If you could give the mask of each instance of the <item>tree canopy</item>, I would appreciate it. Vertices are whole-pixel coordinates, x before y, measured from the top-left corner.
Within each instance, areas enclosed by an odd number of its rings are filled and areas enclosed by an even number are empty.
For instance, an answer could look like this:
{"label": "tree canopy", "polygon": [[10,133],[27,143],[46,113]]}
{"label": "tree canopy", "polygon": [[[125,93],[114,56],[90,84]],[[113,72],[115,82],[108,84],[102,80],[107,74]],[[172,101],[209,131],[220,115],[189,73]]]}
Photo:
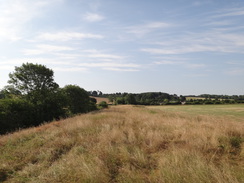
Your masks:
{"label": "tree canopy", "polygon": [[54,72],[50,69],[43,65],[30,63],[24,63],[19,67],[15,67],[15,71],[14,72],[9,74],[9,79],[8,83],[11,84],[23,94],[28,94],[34,91],[40,91],[57,89],[60,86],[55,82],[54,81]]}
{"label": "tree canopy", "polygon": [[63,90],[67,98],[67,103],[70,110],[72,114],[88,112],[89,110],[89,105],[90,101],[91,101],[89,96],[87,92],[88,91],[86,91],[78,86],[74,85],[68,85],[64,87]]}

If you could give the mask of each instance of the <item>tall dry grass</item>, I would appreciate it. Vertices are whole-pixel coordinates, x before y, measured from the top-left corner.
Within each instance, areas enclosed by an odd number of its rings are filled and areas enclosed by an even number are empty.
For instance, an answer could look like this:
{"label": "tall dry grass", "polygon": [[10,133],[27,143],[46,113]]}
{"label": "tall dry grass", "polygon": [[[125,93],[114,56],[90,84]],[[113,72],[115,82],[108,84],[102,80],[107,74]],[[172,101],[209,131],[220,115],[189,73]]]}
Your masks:
{"label": "tall dry grass", "polygon": [[0,137],[0,182],[77,182],[160,182],[164,183],[177,182],[183,183],[210,182],[229,183],[244,182],[244,125],[223,117],[199,116],[192,116],[150,109],[144,107],[122,106],[116,106],[99,112],[87,114],[25,130],[12,134]]}

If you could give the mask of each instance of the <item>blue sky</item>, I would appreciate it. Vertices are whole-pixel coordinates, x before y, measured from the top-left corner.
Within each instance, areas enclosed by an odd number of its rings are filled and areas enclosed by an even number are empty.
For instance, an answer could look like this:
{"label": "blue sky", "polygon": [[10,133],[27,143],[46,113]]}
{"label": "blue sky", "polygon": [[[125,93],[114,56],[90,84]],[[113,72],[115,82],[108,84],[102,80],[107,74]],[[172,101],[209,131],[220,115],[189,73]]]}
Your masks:
{"label": "blue sky", "polygon": [[53,70],[55,75],[55,81],[62,87],[68,84],[75,84],[87,90],[99,90],[105,93],[122,92],[140,93],[141,92],[158,91],[181,95],[193,94],[197,95],[206,93],[211,94],[244,95],[244,0],[171,0],[71,0],[0,0],[0,88],[7,86],[8,74],[14,71],[14,67],[26,62],[42,64]]}

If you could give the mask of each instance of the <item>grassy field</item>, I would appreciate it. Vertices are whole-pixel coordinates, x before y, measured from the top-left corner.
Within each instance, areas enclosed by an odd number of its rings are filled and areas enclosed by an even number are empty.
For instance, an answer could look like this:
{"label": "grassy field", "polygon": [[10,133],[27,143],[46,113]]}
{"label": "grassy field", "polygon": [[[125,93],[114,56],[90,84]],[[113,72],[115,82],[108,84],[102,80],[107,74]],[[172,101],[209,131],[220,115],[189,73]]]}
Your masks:
{"label": "grassy field", "polygon": [[107,102],[108,104],[112,104],[112,102],[110,102],[108,98],[102,97],[91,97],[94,98],[97,100],[97,104],[98,104],[103,101]]}
{"label": "grassy field", "polygon": [[186,97],[186,100],[191,100],[191,99],[195,100],[199,99],[204,100],[206,98],[202,97]]}
{"label": "grassy field", "polygon": [[[24,130],[0,137],[0,182],[21,183],[31,182],[36,183],[50,182],[54,183],[59,182],[93,182],[102,183],[108,182],[141,183],[145,182],[168,183],[239,183],[244,182],[244,116],[237,114],[239,110],[243,110],[243,106],[227,105],[229,106],[160,106],[156,107],[130,106],[114,106],[99,112],[86,114],[63,120]],[[223,111],[231,111],[234,118],[230,114]]]}
{"label": "grassy field", "polygon": [[214,116],[222,118],[229,118],[232,120],[242,121],[243,123],[244,117],[244,104],[231,104],[229,105],[188,105],[166,106],[150,106],[147,108],[151,109],[155,109],[164,111],[175,112],[180,114],[193,115],[191,116],[207,115]]}

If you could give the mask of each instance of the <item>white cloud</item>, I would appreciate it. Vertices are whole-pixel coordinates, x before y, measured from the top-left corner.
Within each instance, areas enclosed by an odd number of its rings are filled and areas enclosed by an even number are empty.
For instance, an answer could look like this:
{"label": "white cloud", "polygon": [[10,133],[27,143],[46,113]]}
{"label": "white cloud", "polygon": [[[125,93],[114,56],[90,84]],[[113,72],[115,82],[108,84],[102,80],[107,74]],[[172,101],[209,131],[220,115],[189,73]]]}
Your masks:
{"label": "white cloud", "polygon": [[231,69],[228,71],[227,72],[228,75],[239,76],[240,75],[244,75],[244,68],[234,68],[232,69]]}
{"label": "white cloud", "polygon": [[111,61],[120,59],[124,59],[126,57],[114,54],[112,54],[104,53],[103,51],[95,50],[83,50],[83,52],[88,53],[86,56],[86,57],[99,59],[105,61]]}
{"label": "white cloud", "polygon": [[[175,60],[167,60],[155,61],[154,64],[159,65],[169,65],[180,66],[191,69],[196,69],[203,68],[207,67],[207,65],[202,63],[190,63],[188,59],[188,61],[177,61],[177,59]],[[183,58],[182,60],[184,60]]]}
{"label": "white cloud", "polygon": [[163,22],[150,22],[150,23],[139,25],[131,26],[126,28],[126,32],[128,33],[132,33],[139,37],[144,36],[144,35],[159,29],[165,28],[169,28],[171,25],[167,23]]}
{"label": "white cloud", "polygon": [[129,69],[119,68],[107,67],[109,68],[104,68],[104,70],[118,71],[129,72],[136,72],[140,70],[136,69]]}
{"label": "white cloud", "polygon": [[240,16],[244,15],[244,9],[243,7],[241,8],[234,8],[220,11],[216,13],[217,14],[212,17],[214,18],[218,18],[227,17],[236,16]]}
{"label": "white cloud", "polygon": [[244,60],[243,62],[235,61],[230,61],[226,62],[227,64],[240,66],[244,66]]}
{"label": "white cloud", "polygon": [[26,58],[21,58],[9,59],[3,62],[0,62],[0,64],[1,68],[5,66],[10,66],[8,65],[15,66],[19,66],[23,64],[24,63],[28,63],[26,62],[32,63],[36,63],[46,65],[46,64],[53,65],[72,65],[73,63],[67,60],[62,60],[58,58],[54,59],[49,58],[35,57],[24,57]]}
{"label": "white cloud", "polygon": [[55,71],[70,72],[83,72],[87,71],[87,68],[73,67],[54,67],[53,70]]}
{"label": "white cloud", "polygon": [[57,32],[55,33],[42,33],[37,36],[37,39],[40,40],[57,41],[64,41],[86,39],[102,39],[103,37],[102,35],[87,33],[71,32]]}
{"label": "white cloud", "polygon": [[69,51],[74,50],[74,48],[67,46],[62,46],[52,45],[44,44],[40,44],[35,46],[37,47],[34,49],[25,49],[22,51],[24,55],[36,55],[48,53],[52,53],[65,51]]}
{"label": "white cloud", "polygon": [[92,58],[104,59],[108,59],[108,61],[111,59],[122,59],[123,57],[118,55],[108,54],[103,54],[95,53],[97,54],[93,54],[86,56]]}
{"label": "white cloud", "polygon": [[208,74],[204,74],[198,73],[200,74],[188,74],[184,76],[196,78],[197,77],[205,77],[210,76]]}
{"label": "white cloud", "polygon": [[89,22],[97,22],[102,20],[105,18],[103,16],[95,13],[86,13],[84,16],[84,20],[88,21]]}
{"label": "white cloud", "polygon": [[164,61],[158,61],[154,62],[155,64],[160,65],[180,65],[184,63],[184,62],[171,61],[167,60],[162,60]]}
{"label": "white cloud", "polygon": [[119,63],[111,62],[113,63],[103,62],[94,62],[90,63],[89,62],[85,63],[77,63],[69,64],[69,66],[55,67],[54,68],[55,71],[88,71],[90,67],[91,68],[97,68],[105,70],[122,71],[139,71],[140,65],[131,63]]}
{"label": "white cloud", "polygon": [[76,53],[67,53],[57,52],[59,53],[54,53],[54,55],[59,57],[59,58],[72,60],[76,59],[76,60],[81,57],[84,57],[84,55]]}
{"label": "white cloud", "polygon": [[173,39],[169,39],[166,36],[164,40],[160,42],[158,41],[153,44],[157,45],[152,48],[148,47],[149,48],[141,48],[140,50],[147,53],[161,55],[180,54],[200,52],[212,52],[235,53],[244,53],[244,36],[240,33],[228,33],[217,31],[210,31],[212,32],[193,33],[183,34]]}
{"label": "white cloud", "polygon": [[44,44],[37,45],[37,48],[45,51],[52,51],[50,52],[55,51],[62,51],[75,50],[71,47],[67,46],[61,46],[51,45],[45,44]]}
{"label": "white cloud", "polygon": [[137,68],[141,67],[137,64],[127,63],[111,63],[105,62],[102,62],[98,63],[84,63],[78,64],[79,66],[92,67],[99,67],[112,68],[110,67],[117,68],[121,68],[126,67],[133,68]]}
{"label": "white cloud", "polygon": [[204,64],[187,64],[186,67],[193,69],[201,68],[205,68],[207,66]]}
{"label": "white cloud", "polygon": [[27,0],[7,0],[5,1],[0,1],[0,39],[6,40],[15,41],[19,40],[23,38],[24,34],[26,34],[25,25],[36,17],[43,13],[45,10],[44,8],[56,2],[62,2],[59,0],[54,0],[50,1],[46,0],[37,0],[33,1]]}

